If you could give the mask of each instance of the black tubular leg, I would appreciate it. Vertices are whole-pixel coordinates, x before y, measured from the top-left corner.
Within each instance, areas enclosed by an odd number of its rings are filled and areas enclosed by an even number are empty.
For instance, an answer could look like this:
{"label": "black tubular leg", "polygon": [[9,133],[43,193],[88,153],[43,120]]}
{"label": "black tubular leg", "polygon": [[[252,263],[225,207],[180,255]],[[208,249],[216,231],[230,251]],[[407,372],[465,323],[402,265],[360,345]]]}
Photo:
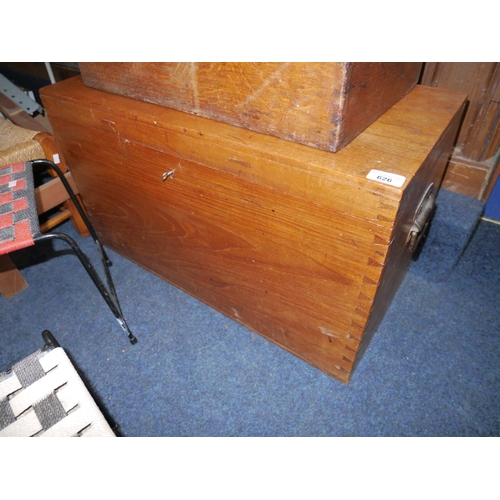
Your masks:
{"label": "black tubular leg", "polygon": [[32,165],[40,165],[46,168],[53,168],[57,174],[76,207],[97,247],[104,268],[107,284],[107,289],[86,256],[75,241],[67,235],[62,233],[54,233],[41,235],[35,238],[35,241],[58,238],[63,240],[70,245],[115,316],[122,329],[126,332],[131,343],[136,344],[137,340],[130,330],[123,316],[114,285],[109,269],[111,262],[94,228],[64,175],[58,166],[49,160],[43,159],[31,161]]}
{"label": "black tubular leg", "polygon": [[[104,284],[87,257],[82,251],[79,246],[72,238],[65,234],[61,233],[51,233],[49,234],[43,234],[35,238],[35,242],[54,239],[61,239],[71,246],[72,249],[77,256],[104,299],[114,315],[119,324],[128,336],[131,344],[136,344],[137,340],[130,330],[122,313],[121,309],[112,280],[107,265],[103,263],[108,283],[108,289]],[[103,247],[97,239],[98,247],[101,251]],[[102,252],[100,257],[103,258]]]}
{"label": "black tubular leg", "polygon": [[60,345],[55,338],[52,333],[48,330],[44,330],[41,335],[45,343],[43,349],[41,350],[50,350],[55,348],[60,347]]}
{"label": "black tubular leg", "polygon": [[101,252],[105,262],[108,267],[112,264],[100,242],[100,241],[96,232],[79,201],[73,191],[70,185],[59,167],[51,161],[44,159],[40,159],[31,161],[32,165],[40,165],[45,167],[54,169],[64,186],[68,194],[75,205],[91,236]]}

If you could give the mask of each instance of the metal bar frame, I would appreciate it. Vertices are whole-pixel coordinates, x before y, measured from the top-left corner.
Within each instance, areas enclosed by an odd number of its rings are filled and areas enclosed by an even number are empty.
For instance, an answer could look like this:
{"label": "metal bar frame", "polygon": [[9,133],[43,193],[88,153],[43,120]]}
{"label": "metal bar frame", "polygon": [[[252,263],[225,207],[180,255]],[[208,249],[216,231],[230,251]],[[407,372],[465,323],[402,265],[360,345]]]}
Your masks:
{"label": "metal bar frame", "polygon": [[105,274],[107,286],[103,282],[88,258],[74,239],[67,235],[60,232],[40,234],[34,237],[34,242],[58,239],[65,241],[71,248],[78,258],[99,291],[121,327],[128,336],[131,344],[136,344],[137,340],[130,330],[123,315],[109,268],[112,264],[104,249],[100,240],[94,228],[64,175],[58,166],[49,160],[42,159],[32,161],[32,166],[42,166],[46,168],[53,168],[60,179],[88,229],[98,250]]}

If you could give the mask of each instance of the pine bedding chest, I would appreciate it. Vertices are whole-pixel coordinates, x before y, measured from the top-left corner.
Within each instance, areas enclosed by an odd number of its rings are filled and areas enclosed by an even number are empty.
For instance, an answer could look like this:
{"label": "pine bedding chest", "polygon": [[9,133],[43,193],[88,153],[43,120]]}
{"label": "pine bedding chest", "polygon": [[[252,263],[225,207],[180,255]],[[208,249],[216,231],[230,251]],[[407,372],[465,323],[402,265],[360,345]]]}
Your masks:
{"label": "pine bedding chest", "polygon": [[466,99],[463,94],[418,85],[343,149],[334,153],[85,86],[80,76],[44,88],[40,93],[56,138],[74,177],[90,217],[105,245],[346,384],[357,362],[379,324],[408,267],[425,216],[430,209],[428,204],[439,188]]}

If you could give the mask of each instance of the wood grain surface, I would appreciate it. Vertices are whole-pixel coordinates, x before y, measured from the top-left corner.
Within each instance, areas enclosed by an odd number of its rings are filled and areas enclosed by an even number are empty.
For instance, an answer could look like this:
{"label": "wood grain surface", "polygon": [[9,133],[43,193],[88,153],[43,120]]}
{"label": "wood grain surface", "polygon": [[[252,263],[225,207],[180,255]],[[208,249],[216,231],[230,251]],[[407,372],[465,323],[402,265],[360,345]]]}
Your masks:
{"label": "wood grain surface", "polygon": [[467,93],[468,97],[466,108],[459,130],[452,157],[443,182],[443,187],[451,191],[478,198],[483,201],[487,200],[497,178],[500,146],[500,62],[442,62],[440,63],[425,63],[421,84]]}
{"label": "wood grain surface", "polygon": [[80,69],[84,81],[88,86],[179,110],[329,151],[336,151],[342,148],[417,84],[422,63],[237,63],[80,63]]}
{"label": "wood grain surface", "polygon": [[[331,153],[215,121],[87,87],[79,77],[43,89],[41,95],[57,141],[65,157],[88,212],[104,244],[343,382],[348,382],[359,351],[375,331],[408,266],[412,254],[404,247],[417,205],[430,182],[439,187],[465,98],[463,94],[418,86],[340,152]],[[399,188],[365,178],[373,168],[406,177],[405,183]]]}

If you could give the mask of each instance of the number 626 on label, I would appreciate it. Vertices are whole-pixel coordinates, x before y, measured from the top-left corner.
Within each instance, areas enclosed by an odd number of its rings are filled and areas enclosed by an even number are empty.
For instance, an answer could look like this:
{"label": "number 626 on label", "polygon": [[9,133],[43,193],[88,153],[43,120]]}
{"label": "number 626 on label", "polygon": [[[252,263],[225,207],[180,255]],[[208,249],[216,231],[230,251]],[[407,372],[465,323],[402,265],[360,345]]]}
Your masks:
{"label": "number 626 on label", "polygon": [[405,177],[397,174],[393,174],[386,172],[374,169],[373,169],[366,175],[367,179],[373,180],[379,182],[397,187],[401,187],[404,183],[406,179]]}

